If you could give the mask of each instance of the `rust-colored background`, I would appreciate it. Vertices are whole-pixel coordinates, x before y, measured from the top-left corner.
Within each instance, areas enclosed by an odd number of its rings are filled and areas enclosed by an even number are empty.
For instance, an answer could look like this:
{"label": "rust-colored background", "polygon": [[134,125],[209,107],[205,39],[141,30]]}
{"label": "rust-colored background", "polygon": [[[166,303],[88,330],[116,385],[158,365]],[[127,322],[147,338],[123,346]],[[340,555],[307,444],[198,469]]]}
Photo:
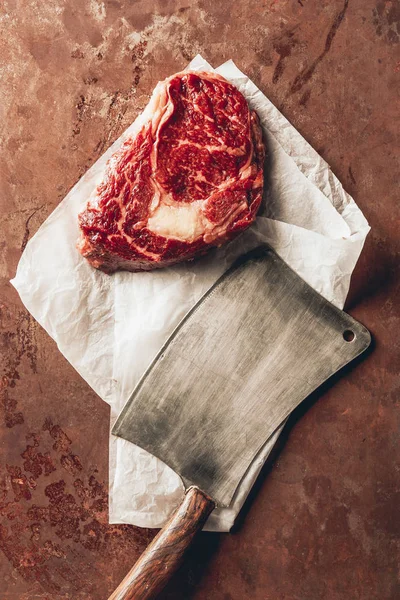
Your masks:
{"label": "rust-colored background", "polygon": [[346,309],[370,328],[376,341],[373,352],[296,412],[231,535],[203,534],[186,563],[162,597],[166,599],[246,600],[399,600],[400,591],[398,575],[400,528],[399,400],[398,179],[396,144],[400,69],[399,38],[399,0],[257,0],[251,1],[185,0],[4,0],[0,8],[2,145],[1,174],[1,383],[0,600],[105,600],[155,532],[107,524],[107,454],[109,410],[59,353],[54,343],[28,314],[8,280],[13,276],[22,251],[28,240],[77,180],[143,109],[157,80],[183,68],[198,51],[215,66],[232,57],[323,156],[368,217],[373,229],[354,275]]}

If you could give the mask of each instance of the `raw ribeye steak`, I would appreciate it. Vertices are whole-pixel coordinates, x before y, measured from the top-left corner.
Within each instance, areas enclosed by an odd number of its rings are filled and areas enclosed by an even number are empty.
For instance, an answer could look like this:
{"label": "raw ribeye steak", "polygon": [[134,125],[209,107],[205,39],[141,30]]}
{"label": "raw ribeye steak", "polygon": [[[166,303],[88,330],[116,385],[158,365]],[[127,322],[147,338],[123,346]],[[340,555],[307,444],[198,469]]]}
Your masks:
{"label": "raw ribeye steak", "polygon": [[107,163],[104,179],[89,199],[86,208],[79,215],[81,238],[78,243],[78,249],[91,265],[108,273],[118,270],[148,270],[176,263],[203,253],[210,247],[219,246],[247,228],[254,220],[262,198],[264,149],[260,125],[256,113],[250,111],[245,98],[234,86],[218,75],[206,72],[183,72],[174,75],[157,85],[143,115],[143,125],[137,134],[126,141]]}

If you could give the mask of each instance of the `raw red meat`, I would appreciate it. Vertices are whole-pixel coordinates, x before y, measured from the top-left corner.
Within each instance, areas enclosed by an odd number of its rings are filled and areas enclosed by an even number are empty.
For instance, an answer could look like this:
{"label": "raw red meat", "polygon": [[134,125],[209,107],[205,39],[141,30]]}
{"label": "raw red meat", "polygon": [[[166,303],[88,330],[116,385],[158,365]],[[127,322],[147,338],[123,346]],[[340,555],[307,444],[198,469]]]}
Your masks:
{"label": "raw red meat", "polygon": [[264,149],[260,125],[256,113],[250,110],[244,97],[234,86],[218,75],[211,73],[181,72],[158,84],[144,114],[144,124],[136,136],[127,140],[108,162],[104,179],[78,217],[81,234],[78,249],[91,265],[108,273],[123,269],[133,271],[154,269],[192,258],[234,237],[248,227],[254,220],[262,198]]}

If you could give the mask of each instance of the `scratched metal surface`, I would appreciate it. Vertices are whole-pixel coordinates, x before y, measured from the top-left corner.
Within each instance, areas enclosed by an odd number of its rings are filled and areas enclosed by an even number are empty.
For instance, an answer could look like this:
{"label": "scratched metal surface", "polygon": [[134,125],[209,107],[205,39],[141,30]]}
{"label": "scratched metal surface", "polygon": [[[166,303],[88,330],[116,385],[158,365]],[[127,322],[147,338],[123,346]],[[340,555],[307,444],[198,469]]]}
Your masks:
{"label": "scratched metal surface", "polygon": [[309,286],[268,247],[264,246],[248,254],[218,281],[177,328],[131,396],[113,428],[113,433],[138,445],[159,458],[181,475],[187,486],[196,485],[211,496],[221,506],[229,506],[237,487],[251,463],[270,436],[299,403],[336,372],[367,349],[370,343],[370,336],[365,327],[329,303]]}
{"label": "scratched metal surface", "polygon": [[107,478],[108,408],[82,381],[41,328],[28,315],[9,283],[26,242],[77,180],[142,110],[157,79],[183,68],[198,51],[215,64],[232,57],[323,156],[364,211],[373,228],[353,277],[347,310],[373,332],[375,352],[323,390],[295,411],[275,454],[245,508],[234,535],[202,535],[180,573],[165,592],[162,600],[263,600],[267,597],[303,600],[398,600],[400,594],[398,567],[400,559],[399,491],[400,449],[400,385],[398,276],[399,242],[396,135],[400,16],[399,3],[392,0],[241,0],[231,3],[206,0],[104,0],[2,1],[1,6],[1,97],[0,252],[0,411],[0,600],[105,600],[155,533],[128,526],[107,525]]}

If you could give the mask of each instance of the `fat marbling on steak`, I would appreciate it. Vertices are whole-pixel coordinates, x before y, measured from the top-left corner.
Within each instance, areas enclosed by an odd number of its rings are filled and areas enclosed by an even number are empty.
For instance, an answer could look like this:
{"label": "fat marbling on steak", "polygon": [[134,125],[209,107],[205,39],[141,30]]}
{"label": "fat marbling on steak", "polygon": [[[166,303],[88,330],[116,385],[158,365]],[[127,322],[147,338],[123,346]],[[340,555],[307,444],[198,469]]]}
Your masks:
{"label": "fat marbling on steak", "polygon": [[178,73],[158,84],[144,113],[144,124],[137,134],[127,139],[108,161],[103,181],[89,199],[86,208],[78,215],[81,235],[77,248],[92,266],[108,273],[118,270],[140,271],[162,267],[192,258],[231,239],[251,225],[254,220],[262,198],[264,149],[260,124],[256,113],[250,110],[244,97],[235,87],[217,74],[206,72],[187,72]]}

